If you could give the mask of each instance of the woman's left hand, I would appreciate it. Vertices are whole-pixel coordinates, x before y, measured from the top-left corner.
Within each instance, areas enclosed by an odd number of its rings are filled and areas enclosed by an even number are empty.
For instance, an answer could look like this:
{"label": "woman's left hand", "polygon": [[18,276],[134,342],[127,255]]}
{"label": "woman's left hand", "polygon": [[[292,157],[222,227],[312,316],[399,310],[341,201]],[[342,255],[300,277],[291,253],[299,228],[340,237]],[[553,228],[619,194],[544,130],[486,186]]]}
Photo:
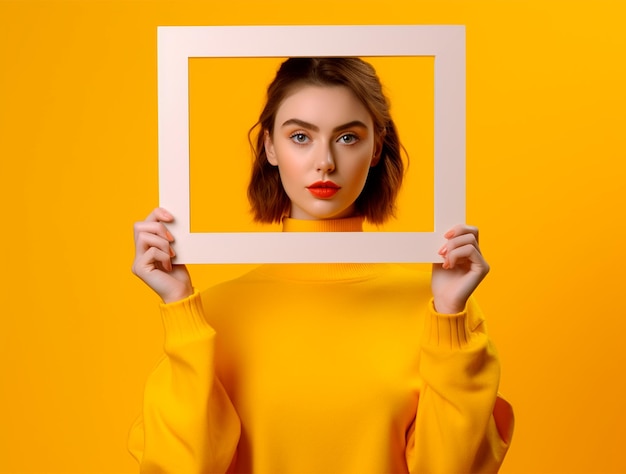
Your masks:
{"label": "woman's left hand", "polygon": [[436,312],[447,314],[453,314],[463,311],[468,299],[489,271],[489,266],[482,255],[478,243],[478,229],[467,225],[456,225],[443,236],[448,240],[439,251],[444,260],[442,264],[433,264],[431,285]]}

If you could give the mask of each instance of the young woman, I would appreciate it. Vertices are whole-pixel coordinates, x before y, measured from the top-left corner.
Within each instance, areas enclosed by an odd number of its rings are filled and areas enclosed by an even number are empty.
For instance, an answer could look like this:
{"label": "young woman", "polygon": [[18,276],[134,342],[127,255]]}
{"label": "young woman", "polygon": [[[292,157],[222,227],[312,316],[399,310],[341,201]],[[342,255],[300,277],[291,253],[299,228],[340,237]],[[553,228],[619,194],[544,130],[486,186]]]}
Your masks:
{"label": "young woman", "polygon": [[[432,275],[424,275],[396,265],[369,264],[263,265],[239,278],[200,293],[194,290],[185,266],[172,264],[173,238],[165,226],[175,218],[159,207],[135,227],[136,256],[132,270],[162,297],[161,312],[165,329],[165,355],[147,381],[142,415],[132,429],[128,446],[144,471],[173,472],[341,473],[440,472],[497,472],[508,447],[514,422],[510,406],[498,396],[499,362],[485,331],[483,315],[470,296],[490,269],[479,251],[477,229],[460,223],[442,236],[442,263],[433,265]],[[282,221],[284,231],[361,231],[363,219],[379,224],[392,214],[403,171],[398,135],[374,69],[357,58],[287,59],[269,88],[267,102],[259,120],[255,162],[248,194],[257,221]]]}

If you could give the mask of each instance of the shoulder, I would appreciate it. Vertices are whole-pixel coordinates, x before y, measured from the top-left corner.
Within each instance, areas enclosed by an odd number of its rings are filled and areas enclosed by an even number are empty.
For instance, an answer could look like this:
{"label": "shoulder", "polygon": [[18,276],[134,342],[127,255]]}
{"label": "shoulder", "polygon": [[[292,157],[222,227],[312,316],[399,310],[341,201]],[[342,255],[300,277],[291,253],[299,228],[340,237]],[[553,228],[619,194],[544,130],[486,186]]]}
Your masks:
{"label": "shoulder", "polygon": [[256,281],[259,279],[256,271],[259,267],[255,267],[239,276],[225,280],[207,288],[201,290],[200,295],[205,306],[212,305],[217,301],[224,300],[233,302],[233,296],[240,294],[247,287],[254,286]]}

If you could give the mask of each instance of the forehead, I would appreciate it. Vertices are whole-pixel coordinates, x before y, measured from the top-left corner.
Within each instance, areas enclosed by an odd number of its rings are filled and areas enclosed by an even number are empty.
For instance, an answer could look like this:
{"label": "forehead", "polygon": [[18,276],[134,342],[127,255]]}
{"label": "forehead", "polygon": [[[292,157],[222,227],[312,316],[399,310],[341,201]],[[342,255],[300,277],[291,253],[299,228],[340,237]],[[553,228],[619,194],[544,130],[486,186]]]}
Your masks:
{"label": "forehead", "polygon": [[337,123],[345,123],[355,120],[359,120],[371,125],[372,119],[367,109],[350,88],[341,85],[333,86],[302,85],[293,89],[283,100],[277,111],[276,124],[280,126],[285,120],[296,118],[320,125]]}

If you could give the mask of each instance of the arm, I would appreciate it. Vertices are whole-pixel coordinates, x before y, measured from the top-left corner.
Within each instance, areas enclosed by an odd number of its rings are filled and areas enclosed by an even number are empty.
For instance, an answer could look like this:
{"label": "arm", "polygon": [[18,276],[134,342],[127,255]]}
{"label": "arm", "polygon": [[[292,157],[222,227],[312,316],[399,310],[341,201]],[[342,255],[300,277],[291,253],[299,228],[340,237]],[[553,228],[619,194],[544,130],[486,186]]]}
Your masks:
{"label": "arm", "polygon": [[132,271],[160,296],[164,303],[160,308],[165,331],[164,357],[148,379],[145,390],[143,413],[131,430],[129,444],[130,453],[139,461],[142,472],[225,472],[233,460],[240,433],[239,419],[214,371],[215,332],[206,322],[200,296],[194,292],[189,274],[184,265],[174,265],[171,260],[176,254],[172,247],[173,237],[164,224],[173,221],[173,216],[161,208],[156,208],[145,220],[135,224],[134,229],[136,251]]}
{"label": "arm", "polygon": [[162,306],[162,317],[165,329],[165,355],[148,379],[145,390],[143,414],[130,430],[129,449],[140,464],[141,472],[226,472],[234,459],[240,433],[239,419],[224,389],[215,375],[213,360],[215,331],[204,321],[201,299],[197,292],[190,297],[175,303]]}
{"label": "arm", "polygon": [[499,364],[496,353],[486,335],[484,320],[478,307],[470,298],[466,310],[453,315],[439,314],[432,305],[427,318],[422,347],[420,365],[422,384],[417,415],[408,437],[407,450],[407,462],[411,473],[468,473],[497,472],[508,449],[513,427],[513,415],[510,405],[498,396]]}
{"label": "arm", "polygon": [[496,353],[486,334],[484,317],[470,296],[490,270],[478,245],[478,228],[458,224],[445,234],[446,242],[439,251],[444,263],[433,265],[432,282],[433,299],[427,314],[420,359],[421,389],[417,415],[408,437],[407,460],[411,472],[459,473],[496,472],[502,462],[512,436],[513,414],[510,405],[498,396],[500,368]]}

